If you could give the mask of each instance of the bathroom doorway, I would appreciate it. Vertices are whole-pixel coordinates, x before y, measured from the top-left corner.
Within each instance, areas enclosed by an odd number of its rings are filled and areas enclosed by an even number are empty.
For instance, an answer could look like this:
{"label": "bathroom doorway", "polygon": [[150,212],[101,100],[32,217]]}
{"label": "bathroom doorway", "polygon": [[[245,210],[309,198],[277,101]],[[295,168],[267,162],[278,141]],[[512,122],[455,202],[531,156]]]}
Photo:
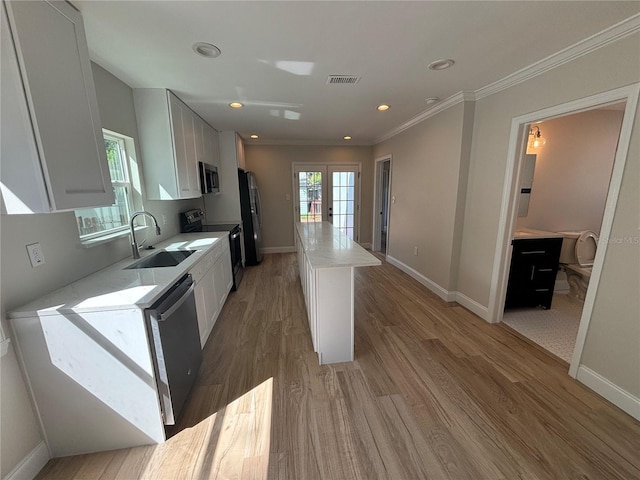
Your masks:
{"label": "bathroom doorway", "polygon": [[[514,233],[523,222],[517,218],[522,193],[521,180],[524,170],[524,161],[532,130],[535,137],[540,130],[543,137],[545,127],[551,136],[552,122],[571,122],[571,116],[591,112],[621,112],[622,117],[613,146],[613,161],[609,176],[610,180],[604,187],[604,204],[600,220],[600,240],[584,301],[576,303],[571,300],[565,311],[566,315],[574,318],[573,335],[576,347],[565,358],[570,364],[569,375],[576,376],[603,264],[628,150],[630,138],[640,87],[633,85],[529,114],[513,119],[504,194],[498,236],[498,242],[492,280],[489,314],[492,322],[500,322],[505,320],[504,308],[512,256],[512,242]],[[548,325],[558,324],[551,319],[554,308],[563,310],[565,298],[553,299],[550,310],[528,310],[532,314],[544,315]],[[533,183],[530,187],[530,203],[528,215],[535,217],[537,208],[544,212],[545,208],[533,206],[538,185],[534,174]],[[559,225],[549,226],[543,227],[555,234],[566,227]],[[572,185],[566,175],[560,175],[566,187],[576,189],[576,185]],[[550,137],[542,147],[551,150]],[[574,230],[592,230],[575,225]],[[530,319],[523,322],[529,326],[535,321]],[[576,210],[578,214],[591,207]],[[544,218],[544,214],[537,217],[537,222]],[[542,228],[533,228],[529,223],[528,228],[538,230]],[[557,338],[557,334],[551,334],[550,338]],[[556,201],[554,211],[558,210]],[[550,209],[546,207],[547,217]],[[579,317],[576,326],[575,317]],[[584,136],[579,141],[584,143]],[[598,135],[592,135],[596,140]]]}
{"label": "bathroom doorway", "polygon": [[387,255],[389,236],[389,211],[391,199],[391,154],[377,159],[376,158],[375,177],[374,201],[373,240],[372,250]]}
{"label": "bathroom doorway", "polygon": [[[529,134],[521,179],[519,200],[514,239],[514,250],[508,286],[506,307],[510,306],[510,292],[519,287],[517,294],[521,297],[526,289],[517,279],[515,269],[522,268],[525,260],[527,280],[533,277],[531,297],[538,297],[540,291],[547,290],[550,307],[541,309],[536,298],[529,305],[505,309],[503,323],[568,363],[571,361],[596,252],[625,106],[622,102],[564,116],[529,125]],[[555,249],[556,259],[551,259],[551,254],[529,255],[527,259],[517,257],[529,245],[536,245],[529,253],[544,250],[546,244],[554,252],[554,243],[563,247]]]}

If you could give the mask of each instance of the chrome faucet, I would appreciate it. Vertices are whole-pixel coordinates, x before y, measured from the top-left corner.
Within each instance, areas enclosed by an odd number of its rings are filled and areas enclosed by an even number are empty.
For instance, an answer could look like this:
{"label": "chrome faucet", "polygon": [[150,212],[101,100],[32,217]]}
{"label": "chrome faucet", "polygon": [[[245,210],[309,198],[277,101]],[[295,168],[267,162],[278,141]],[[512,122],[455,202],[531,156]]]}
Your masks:
{"label": "chrome faucet", "polygon": [[156,235],[161,235],[161,230],[156,219],[153,214],[146,211],[139,211],[133,213],[130,220],[130,232],[132,241],[131,246],[132,248],[133,258],[136,259],[140,258],[139,249],[135,238],[134,221],[135,218],[140,215],[146,215],[152,218],[154,222],[156,230]]}

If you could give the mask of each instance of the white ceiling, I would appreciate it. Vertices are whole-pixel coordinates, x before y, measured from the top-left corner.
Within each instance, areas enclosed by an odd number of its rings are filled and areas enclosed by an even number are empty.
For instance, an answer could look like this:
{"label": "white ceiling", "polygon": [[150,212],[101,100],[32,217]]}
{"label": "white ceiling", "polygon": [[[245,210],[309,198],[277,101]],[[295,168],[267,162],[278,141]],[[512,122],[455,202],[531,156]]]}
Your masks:
{"label": "white ceiling", "polygon": [[[352,135],[352,144],[368,144],[428,109],[425,98],[434,96],[444,99],[459,92],[476,90],[546,57],[639,12],[640,2],[576,1],[445,2],[357,1],[353,2],[133,1],[74,1],[83,14],[91,58],[132,87],[168,87],[218,130],[237,130],[247,141],[251,132],[260,135],[260,143],[344,144],[343,135]],[[223,51],[217,59],[198,57],[191,48],[198,41],[214,43]],[[327,76],[335,73],[362,76],[357,85],[327,85]],[[448,57],[457,61],[451,69],[438,72],[426,68],[431,61]],[[242,101],[246,107],[236,111],[227,106],[232,101]],[[378,112],[375,107],[382,102],[392,106],[387,112]]]}

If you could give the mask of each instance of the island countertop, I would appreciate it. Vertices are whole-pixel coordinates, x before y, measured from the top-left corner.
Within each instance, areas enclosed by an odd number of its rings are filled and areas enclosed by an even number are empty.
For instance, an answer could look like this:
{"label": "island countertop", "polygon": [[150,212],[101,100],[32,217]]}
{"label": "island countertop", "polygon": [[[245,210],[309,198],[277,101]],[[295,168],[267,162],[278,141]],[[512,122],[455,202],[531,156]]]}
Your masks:
{"label": "island countertop", "polygon": [[381,265],[381,261],[348,237],[329,222],[313,222],[305,223],[297,222],[296,227],[303,248],[312,268],[352,267],[373,266]]}

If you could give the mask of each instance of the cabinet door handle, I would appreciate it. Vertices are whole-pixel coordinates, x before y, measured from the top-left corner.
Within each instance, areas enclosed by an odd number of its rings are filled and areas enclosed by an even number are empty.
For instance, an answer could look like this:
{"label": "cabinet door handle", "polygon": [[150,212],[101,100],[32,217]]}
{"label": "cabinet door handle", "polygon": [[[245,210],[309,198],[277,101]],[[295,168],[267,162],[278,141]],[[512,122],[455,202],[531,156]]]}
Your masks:
{"label": "cabinet door handle", "polygon": [[537,251],[527,251],[519,252],[523,255],[536,254],[544,254],[547,252],[543,250],[539,250]]}
{"label": "cabinet door handle", "polygon": [[534,291],[539,292],[547,292],[551,289],[537,289]]}
{"label": "cabinet door handle", "polygon": [[531,271],[531,275],[530,280],[533,280],[535,272],[535,266],[532,266]]}
{"label": "cabinet door handle", "polygon": [[540,272],[550,272],[554,269],[547,268],[549,269],[539,269]]}

